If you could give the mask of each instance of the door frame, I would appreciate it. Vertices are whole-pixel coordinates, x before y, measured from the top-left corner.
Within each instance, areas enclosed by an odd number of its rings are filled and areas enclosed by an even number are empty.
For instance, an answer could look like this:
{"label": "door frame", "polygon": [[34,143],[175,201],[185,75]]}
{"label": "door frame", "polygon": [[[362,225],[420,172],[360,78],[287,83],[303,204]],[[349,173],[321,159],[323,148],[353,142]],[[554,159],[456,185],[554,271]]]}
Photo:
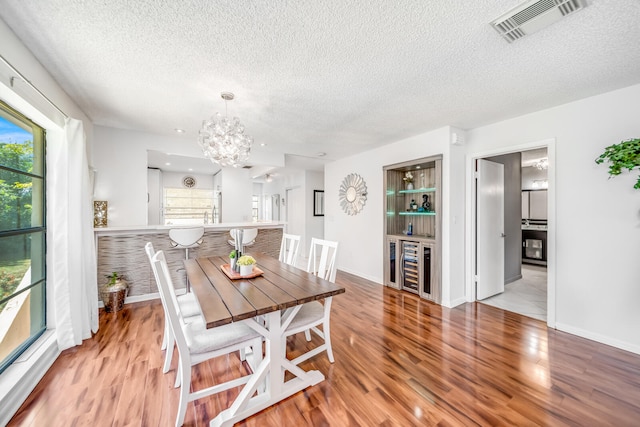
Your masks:
{"label": "door frame", "polygon": [[556,138],[550,138],[485,151],[468,153],[466,157],[466,169],[467,173],[465,203],[466,208],[465,259],[465,293],[467,302],[476,302],[475,276],[476,268],[476,203],[475,166],[476,160],[492,156],[514,153],[539,148],[547,148],[547,152],[549,164],[547,172],[548,192],[547,268],[547,326],[555,329],[556,321],[556,206],[555,202],[556,186]]}

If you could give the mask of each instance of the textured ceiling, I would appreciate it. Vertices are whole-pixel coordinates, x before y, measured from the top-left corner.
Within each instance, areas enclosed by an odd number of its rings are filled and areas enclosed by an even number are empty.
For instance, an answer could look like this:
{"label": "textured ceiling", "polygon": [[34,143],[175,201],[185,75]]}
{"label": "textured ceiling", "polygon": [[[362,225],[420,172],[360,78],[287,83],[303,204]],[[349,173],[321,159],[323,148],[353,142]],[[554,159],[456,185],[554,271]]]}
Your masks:
{"label": "textured ceiling", "polygon": [[466,129],[531,112],[640,82],[640,2],[636,0],[591,0],[589,7],[539,32],[508,45],[487,23],[518,5],[521,0],[403,0],[283,1],[137,0],[2,0],[0,15],[68,93],[97,125],[169,134],[177,127],[187,131],[175,137],[194,143],[202,120],[216,111],[224,112],[221,91],[233,91],[237,98],[228,105],[229,115],[238,115],[255,142],[254,151],[264,150],[310,157],[325,151],[327,160],[336,159],[446,125]]}

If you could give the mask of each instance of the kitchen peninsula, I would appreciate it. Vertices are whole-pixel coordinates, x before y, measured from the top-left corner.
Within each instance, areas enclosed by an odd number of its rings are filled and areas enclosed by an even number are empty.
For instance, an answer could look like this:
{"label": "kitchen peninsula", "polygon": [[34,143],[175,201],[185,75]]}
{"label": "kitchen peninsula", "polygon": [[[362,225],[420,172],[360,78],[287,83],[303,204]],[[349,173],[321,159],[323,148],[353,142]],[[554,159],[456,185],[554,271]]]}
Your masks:
{"label": "kitchen peninsula", "polygon": [[[98,286],[104,282],[107,275],[116,272],[126,278],[129,286],[128,301],[144,300],[157,295],[158,291],[144,248],[146,242],[152,242],[156,250],[164,250],[174,284],[179,289],[185,287],[185,277],[183,262],[185,255],[184,249],[173,249],[170,244],[169,230],[178,226],[168,226],[152,225],[148,226],[114,227],[94,228],[96,245]],[[258,228],[258,234],[254,244],[247,248],[247,253],[262,253],[278,258],[284,223],[280,222],[266,222],[234,223],[206,224],[203,242],[199,247],[190,249],[190,258],[217,256],[227,256],[232,249],[228,242],[230,238],[229,230],[233,228]]]}

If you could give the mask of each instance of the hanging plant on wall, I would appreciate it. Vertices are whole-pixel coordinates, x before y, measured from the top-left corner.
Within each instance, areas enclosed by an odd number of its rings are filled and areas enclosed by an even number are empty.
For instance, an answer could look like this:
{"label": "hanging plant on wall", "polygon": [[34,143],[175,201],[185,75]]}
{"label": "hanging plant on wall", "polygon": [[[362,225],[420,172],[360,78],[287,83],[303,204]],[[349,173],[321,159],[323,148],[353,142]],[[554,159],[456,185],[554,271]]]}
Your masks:
{"label": "hanging plant on wall", "polygon": [[[610,178],[621,174],[624,169],[631,171],[635,168],[640,168],[640,139],[636,138],[637,139],[631,139],[606,147],[605,152],[598,157],[595,161],[598,165],[606,161],[610,163],[608,173],[609,171]],[[640,174],[634,186],[635,189],[640,189]]]}

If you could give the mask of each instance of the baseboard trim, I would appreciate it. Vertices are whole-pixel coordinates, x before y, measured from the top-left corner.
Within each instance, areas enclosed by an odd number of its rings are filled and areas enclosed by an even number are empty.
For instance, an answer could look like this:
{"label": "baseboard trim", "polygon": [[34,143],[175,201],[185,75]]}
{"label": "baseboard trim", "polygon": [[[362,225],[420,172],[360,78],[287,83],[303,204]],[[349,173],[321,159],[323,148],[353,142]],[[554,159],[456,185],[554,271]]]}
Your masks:
{"label": "baseboard trim", "polygon": [[[154,300],[160,298],[159,293],[152,293],[150,294],[139,295],[133,296],[129,296],[125,298],[125,304],[129,304],[139,302]],[[180,295],[186,293],[185,289],[177,289],[175,294]],[[100,299],[98,302],[98,308],[104,308],[104,304]]]}
{"label": "baseboard trim", "polygon": [[627,342],[619,340],[579,328],[557,322],[556,325],[556,329],[565,332],[584,338],[604,344],[627,351],[637,354],[640,354],[640,346]]}
{"label": "baseboard trim", "polygon": [[448,304],[443,303],[442,305],[448,308],[453,308],[466,303],[467,301],[465,297],[461,297],[452,301],[449,301]]}
{"label": "baseboard trim", "polygon": [[511,278],[505,280],[505,285],[516,281],[522,279],[522,274],[515,276]]}
{"label": "baseboard trim", "polygon": [[3,409],[0,413],[0,425],[7,425],[18,410],[61,353],[58,347],[54,330],[49,330],[33,344],[31,348],[0,375],[0,405]]}
{"label": "baseboard trim", "polygon": [[375,283],[382,286],[382,282],[380,278],[378,277],[363,274],[360,272],[351,270],[343,268],[341,268],[338,270],[366,279]]}

